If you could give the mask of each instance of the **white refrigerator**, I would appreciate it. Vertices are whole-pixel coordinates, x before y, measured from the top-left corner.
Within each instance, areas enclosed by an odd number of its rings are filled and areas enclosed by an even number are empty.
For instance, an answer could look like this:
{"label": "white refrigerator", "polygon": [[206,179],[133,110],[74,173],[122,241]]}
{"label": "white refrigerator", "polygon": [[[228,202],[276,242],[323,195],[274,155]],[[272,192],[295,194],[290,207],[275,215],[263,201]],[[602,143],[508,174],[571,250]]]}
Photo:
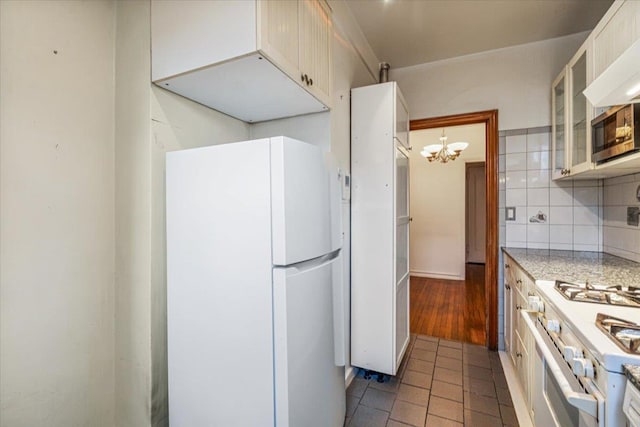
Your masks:
{"label": "white refrigerator", "polygon": [[282,136],[263,139],[171,152],[166,157],[167,295],[169,412],[171,427],[216,426],[260,426],[321,427],[342,426],[345,414],[345,292],[342,279],[342,229],[339,173],[330,167],[321,148]]}

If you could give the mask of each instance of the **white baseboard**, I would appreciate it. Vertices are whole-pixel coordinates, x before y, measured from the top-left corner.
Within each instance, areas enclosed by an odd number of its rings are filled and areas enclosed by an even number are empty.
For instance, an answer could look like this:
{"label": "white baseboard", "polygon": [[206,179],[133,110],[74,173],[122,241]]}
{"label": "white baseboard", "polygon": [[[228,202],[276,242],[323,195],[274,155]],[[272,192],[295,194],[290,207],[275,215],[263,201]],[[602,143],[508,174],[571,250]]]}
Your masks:
{"label": "white baseboard", "polygon": [[499,351],[499,355],[507,383],[514,407],[518,422],[521,427],[534,427],[533,423],[529,414],[526,403],[520,383],[518,379],[517,374],[507,353],[503,351]]}
{"label": "white baseboard", "polygon": [[444,273],[439,273],[420,271],[415,270],[411,270],[410,273],[411,276],[430,278],[442,279],[451,280],[465,280],[464,275],[459,275]]}
{"label": "white baseboard", "polygon": [[358,370],[358,368],[351,366],[347,366],[345,370],[345,389],[349,387],[356,375]]}

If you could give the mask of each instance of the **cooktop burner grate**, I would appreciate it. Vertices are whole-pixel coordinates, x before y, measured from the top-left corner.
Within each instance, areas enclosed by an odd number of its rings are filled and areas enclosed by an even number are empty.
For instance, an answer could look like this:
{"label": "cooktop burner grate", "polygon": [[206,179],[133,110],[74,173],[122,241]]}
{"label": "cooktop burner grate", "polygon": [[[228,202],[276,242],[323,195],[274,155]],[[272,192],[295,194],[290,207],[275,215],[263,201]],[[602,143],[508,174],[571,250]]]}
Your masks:
{"label": "cooktop burner grate", "polygon": [[599,312],[596,317],[596,325],[611,339],[621,348],[626,352],[637,355],[640,354],[640,325],[634,323],[626,320],[607,315]]}
{"label": "cooktop burner grate", "polygon": [[640,288],[633,286],[594,286],[587,283],[583,285],[568,283],[560,281],[556,281],[555,286],[556,290],[562,294],[566,299],[579,302],[586,302],[634,307],[640,307]]}

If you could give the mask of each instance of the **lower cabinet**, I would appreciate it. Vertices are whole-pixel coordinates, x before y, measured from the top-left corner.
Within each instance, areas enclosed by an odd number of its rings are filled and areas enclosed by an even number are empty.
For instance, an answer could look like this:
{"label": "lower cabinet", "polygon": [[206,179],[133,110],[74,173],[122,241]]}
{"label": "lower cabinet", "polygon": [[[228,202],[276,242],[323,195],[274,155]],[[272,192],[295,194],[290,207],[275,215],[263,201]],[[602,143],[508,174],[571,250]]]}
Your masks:
{"label": "lower cabinet", "polygon": [[522,317],[523,310],[528,310],[528,296],[533,294],[534,283],[519,265],[504,252],[504,324],[505,350],[514,369],[530,416],[534,415],[533,410],[531,390],[531,382],[533,366],[532,350],[534,352],[533,339]]}

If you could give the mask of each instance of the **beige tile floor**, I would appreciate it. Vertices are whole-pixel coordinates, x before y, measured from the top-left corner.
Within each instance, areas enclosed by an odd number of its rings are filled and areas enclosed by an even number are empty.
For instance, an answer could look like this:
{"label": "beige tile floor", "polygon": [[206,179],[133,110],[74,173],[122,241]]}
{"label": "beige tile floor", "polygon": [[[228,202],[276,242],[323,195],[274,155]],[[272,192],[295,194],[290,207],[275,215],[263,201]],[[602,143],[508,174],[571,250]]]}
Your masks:
{"label": "beige tile floor", "polygon": [[361,370],[347,390],[347,409],[345,427],[397,427],[402,426],[451,427],[460,426],[477,427],[518,426],[513,406],[498,354],[480,346],[425,336],[413,336],[397,377],[388,377],[384,383],[377,383],[376,376],[366,381]]}

